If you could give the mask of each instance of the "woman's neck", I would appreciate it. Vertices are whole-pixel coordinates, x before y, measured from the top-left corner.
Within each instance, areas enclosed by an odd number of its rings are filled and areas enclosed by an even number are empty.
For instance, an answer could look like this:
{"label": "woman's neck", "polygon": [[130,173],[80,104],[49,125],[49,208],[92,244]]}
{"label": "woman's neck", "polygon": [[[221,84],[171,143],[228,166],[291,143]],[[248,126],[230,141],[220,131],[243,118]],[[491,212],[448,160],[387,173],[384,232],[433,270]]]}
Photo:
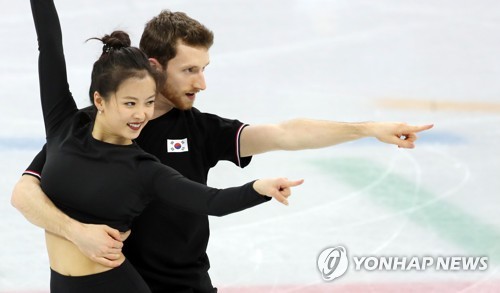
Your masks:
{"label": "woman's neck", "polygon": [[108,130],[102,118],[98,113],[93,126],[92,133],[92,137],[95,139],[106,143],[118,145],[129,145],[133,143],[131,139],[121,136]]}

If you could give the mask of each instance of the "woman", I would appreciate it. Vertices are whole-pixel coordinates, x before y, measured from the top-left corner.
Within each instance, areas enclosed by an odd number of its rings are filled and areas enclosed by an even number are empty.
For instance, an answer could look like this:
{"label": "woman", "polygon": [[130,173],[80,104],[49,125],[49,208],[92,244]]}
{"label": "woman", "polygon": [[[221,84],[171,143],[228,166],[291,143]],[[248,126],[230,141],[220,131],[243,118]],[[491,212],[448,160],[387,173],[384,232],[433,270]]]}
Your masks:
{"label": "woman", "polygon": [[[68,215],[82,222],[104,224],[126,232],[131,222],[153,198],[159,198],[172,205],[202,214],[223,215],[241,210],[261,203],[272,197],[285,203],[291,188],[303,182],[283,179],[267,179],[254,181],[239,187],[220,190],[189,181],[172,169],[163,165],[154,157],[144,152],[133,142],[152,115],[156,91],[161,87],[160,80],[144,55],[139,49],[131,47],[127,34],[118,31],[101,39],[104,44],[102,55],[93,67],[90,94],[98,111],[94,117],[78,110],[69,90],[67,80],[60,25],[53,0],[30,0],[39,44],[39,73],[42,108],[47,138],[46,163],[43,170],[42,188],[55,204]],[[46,241],[51,269],[51,292],[140,292],[150,292],[145,283],[124,256],[120,255],[121,266],[112,270],[88,259],[71,242],[46,232]]]}

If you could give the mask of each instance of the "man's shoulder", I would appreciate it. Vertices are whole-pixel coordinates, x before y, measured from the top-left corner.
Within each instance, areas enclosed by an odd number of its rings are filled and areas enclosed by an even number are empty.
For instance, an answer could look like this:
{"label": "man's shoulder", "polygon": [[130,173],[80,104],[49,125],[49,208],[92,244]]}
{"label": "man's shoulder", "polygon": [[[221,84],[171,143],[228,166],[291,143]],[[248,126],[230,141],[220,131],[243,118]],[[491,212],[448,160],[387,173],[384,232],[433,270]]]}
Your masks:
{"label": "man's shoulder", "polygon": [[218,116],[218,115],[206,112],[203,112],[197,108],[193,107],[191,109],[187,110],[186,109],[186,113],[188,113],[192,115],[199,116]]}
{"label": "man's shoulder", "polygon": [[79,109],[77,113],[80,115],[84,116],[88,116],[90,118],[94,119],[97,113],[95,106],[90,106],[83,108]]}
{"label": "man's shoulder", "polygon": [[180,110],[175,108],[164,114],[150,121],[146,127],[147,129],[151,129],[159,127],[163,129],[168,126],[173,127],[175,126],[180,127],[185,124],[198,127],[203,129],[212,128],[216,128],[225,126],[230,125],[239,125],[244,124],[236,119],[225,118],[213,113],[203,112],[197,108],[193,107],[186,110]]}
{"label": "man's shoulder", "polygon": [[233,118],[229,118],[223,117],[217,114],[207,112],[203,112],[200,110],[194,107],[193,106],[190,110],[186,110],[194,117],[200,119],[216,121],[238,121],[237,119]]}

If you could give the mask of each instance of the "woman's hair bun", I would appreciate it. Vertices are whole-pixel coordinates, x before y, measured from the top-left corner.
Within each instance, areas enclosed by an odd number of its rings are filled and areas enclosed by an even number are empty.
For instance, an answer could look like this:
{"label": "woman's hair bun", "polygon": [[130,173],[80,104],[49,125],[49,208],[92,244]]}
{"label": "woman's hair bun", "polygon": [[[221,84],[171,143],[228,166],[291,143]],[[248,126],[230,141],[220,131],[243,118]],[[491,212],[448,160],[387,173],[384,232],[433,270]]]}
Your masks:
{"label": "woman's hair bun", "polygon": [[109,35],[106,35],[101,38],[90,38],[89,40],[93,39],[101,41],[103,44],[103,54],[108,53],[112,50],[117,50],[126,47],[130,47],[131,45],[131,41],[129,36],[126,32],[118,30],[113,32]]}
{"label": "woman's hair bun", "polygon": [[117,49],[124,47],[129,47],[131,44],[130,38],[128,34],[126,32],[117,30],[119,31],[113,31],[110,35],[106,35],[100,39],[103,43],[103,44],[112,48]]}

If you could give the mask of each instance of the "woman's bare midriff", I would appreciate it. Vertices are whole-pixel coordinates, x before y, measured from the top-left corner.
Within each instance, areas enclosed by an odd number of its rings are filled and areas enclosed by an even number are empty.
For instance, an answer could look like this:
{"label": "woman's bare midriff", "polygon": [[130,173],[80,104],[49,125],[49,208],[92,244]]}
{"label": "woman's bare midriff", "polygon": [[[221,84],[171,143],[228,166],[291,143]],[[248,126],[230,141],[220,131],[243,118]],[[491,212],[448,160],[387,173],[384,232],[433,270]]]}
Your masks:
{"label": "woman's bare midriff", "polygon": [[[46,243],[49,259],[51,269],[65,276],[82,276],[95,274],[104,272],[113,269],[93,261],[81,252],[76,245],[69,241],[52,233],[46,232],[45,235],[46,239]],[[119,263],[121,264],[125,259],[124,255],[120,253]]]}

